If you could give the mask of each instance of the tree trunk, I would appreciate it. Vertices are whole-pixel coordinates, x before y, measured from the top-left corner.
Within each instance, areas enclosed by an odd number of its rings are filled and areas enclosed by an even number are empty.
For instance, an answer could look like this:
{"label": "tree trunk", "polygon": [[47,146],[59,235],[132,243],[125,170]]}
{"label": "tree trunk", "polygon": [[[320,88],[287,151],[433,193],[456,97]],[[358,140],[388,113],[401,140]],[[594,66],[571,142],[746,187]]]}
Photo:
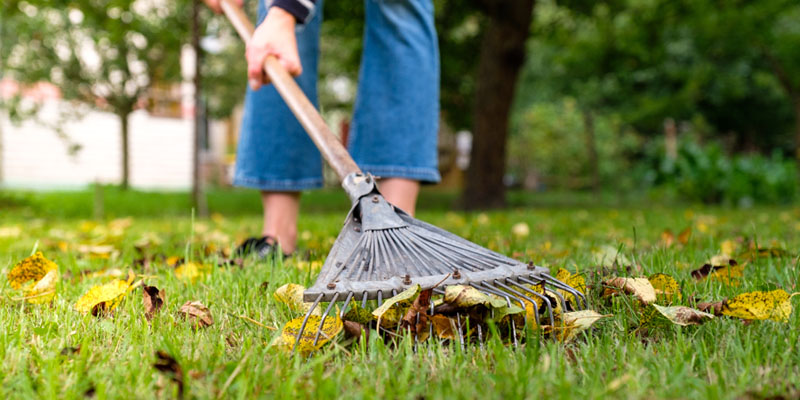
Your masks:
{"label": "tree trunk", "polygon": [[120,120],[121,130],[121,144],[122,172],[121,183],[120,185],[123,190],[127,190],[129,187],[129,117],[130,111],[117,114]]}
{"label": "tree trunk", "polygon": [[597,148],[595,126],[593,116],[591,110],[584,110],[583,113],[584,126],[586,137],[585,136],[587,154],[591,177],[591,187],[594,192],[598,193],[600,189],[599,158]]}
{"label": "tree trunk", "polygon": [[524,63],[526,40],[528,36],[533,13],[534,0],[506,0],[498,1],[488,0],[483,3],[488,17],[481,45],[475,94],[475,110],[473,128],[473,142],[462,202],[466,209],[475,209],[501,207],[505,205],[505,188],[503,180],[505,172],[506,154],[506,140],[508,133],[510,108],[513,100],[518,75]]}
{"label": "tree trunk", "polygon": [[202,98],[202,77],[201,73],[202,55],[202,49],[200,45],[200,20],[199,18],[200,0],[193,0],[192,11],[192,44],[195,55],[195,67],[193,80],[194,90],[194,120],[193,169],[192,192],[192,201],[194,209],[198,216],[203,217],[208,216],[208,209],[201,175],[200,154],[203,148],[205,128],[205,110]]}

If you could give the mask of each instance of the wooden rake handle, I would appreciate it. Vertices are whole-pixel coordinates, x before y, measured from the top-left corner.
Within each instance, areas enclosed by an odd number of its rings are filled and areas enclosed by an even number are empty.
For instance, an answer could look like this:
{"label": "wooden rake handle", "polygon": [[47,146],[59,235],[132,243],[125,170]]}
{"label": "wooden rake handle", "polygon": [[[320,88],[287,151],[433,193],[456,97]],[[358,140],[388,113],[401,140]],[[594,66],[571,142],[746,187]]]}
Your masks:
{"label": "wooden rake handle", "polygon": [[[361,173],[360,169],[345,148],[328,127],[322,117],[291,76],[274,56],[268,56],[264,63],[264,70],[276,89],[308,134],[330,166],[334,169],[341,181],[352,173]],[[221,8],[240,36],[247,44],[250,40],[254,31],[254,27],[242,9],[229,0],[221,0]]]}

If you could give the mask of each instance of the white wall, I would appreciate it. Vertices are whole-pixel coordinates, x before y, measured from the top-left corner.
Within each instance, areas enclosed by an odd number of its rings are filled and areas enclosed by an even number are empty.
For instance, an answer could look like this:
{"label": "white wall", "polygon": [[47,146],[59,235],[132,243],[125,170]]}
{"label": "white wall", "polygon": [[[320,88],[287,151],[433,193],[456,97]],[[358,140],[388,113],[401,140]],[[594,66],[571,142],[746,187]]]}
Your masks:
{"label": "white wall", "polygon": [[[20,126],[11,125],[7,117],[0,115],[0,129],[2,133],[0,147],[0,157],[3,185],[11,187],[44,188],[82,186],[97,181],[105,183],[119,183],[121,175],[121,151],[119,122],[113,114],[93,111],[80,121],[67,124],[65,130],[71,140],[81,145],[81,150],[74,156],[68,155],[66,144],[50,129],[28,120]],[[141,188],[184,189],[191,186],[192,146],[192,119],[156,118],[141,110],[133,113],[130,118],[130,181],[132,186]],[[48,101],[43,116],[54,118],[58,100]]]}

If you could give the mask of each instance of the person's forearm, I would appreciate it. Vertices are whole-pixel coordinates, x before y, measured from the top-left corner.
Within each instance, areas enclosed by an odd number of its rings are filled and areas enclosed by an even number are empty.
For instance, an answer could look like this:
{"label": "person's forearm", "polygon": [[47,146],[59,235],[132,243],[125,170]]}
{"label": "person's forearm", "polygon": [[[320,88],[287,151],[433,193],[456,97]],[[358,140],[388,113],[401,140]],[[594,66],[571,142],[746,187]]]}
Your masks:
{"label": "person's forearm", "polygon": [[285,10],[294,16],[299,23],[305,23],[314,15],[316,0],[274,0],[270,6],[279,7]]}

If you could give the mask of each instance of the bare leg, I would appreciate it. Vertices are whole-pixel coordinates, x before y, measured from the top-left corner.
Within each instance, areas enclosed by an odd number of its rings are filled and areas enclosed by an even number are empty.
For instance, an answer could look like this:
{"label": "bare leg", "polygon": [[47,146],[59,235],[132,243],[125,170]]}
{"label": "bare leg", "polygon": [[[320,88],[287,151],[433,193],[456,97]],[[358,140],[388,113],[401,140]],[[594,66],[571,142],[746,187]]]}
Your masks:
{"label": "bare leg", "polygon": [[300,192],[261,192],[262,202],[264,214],[264,224],[262,234],[276,238],[281,248],[284,253],[290,253],[294,251],[296,246],[297,232],[297,222],[300,205]]}
{"label": "bare leg", "polygon": [[420,185],[418,181],[402,178],[386,178],[379,181],[379,189],[388,202],[392,204],[414,217],[415,207]]}

